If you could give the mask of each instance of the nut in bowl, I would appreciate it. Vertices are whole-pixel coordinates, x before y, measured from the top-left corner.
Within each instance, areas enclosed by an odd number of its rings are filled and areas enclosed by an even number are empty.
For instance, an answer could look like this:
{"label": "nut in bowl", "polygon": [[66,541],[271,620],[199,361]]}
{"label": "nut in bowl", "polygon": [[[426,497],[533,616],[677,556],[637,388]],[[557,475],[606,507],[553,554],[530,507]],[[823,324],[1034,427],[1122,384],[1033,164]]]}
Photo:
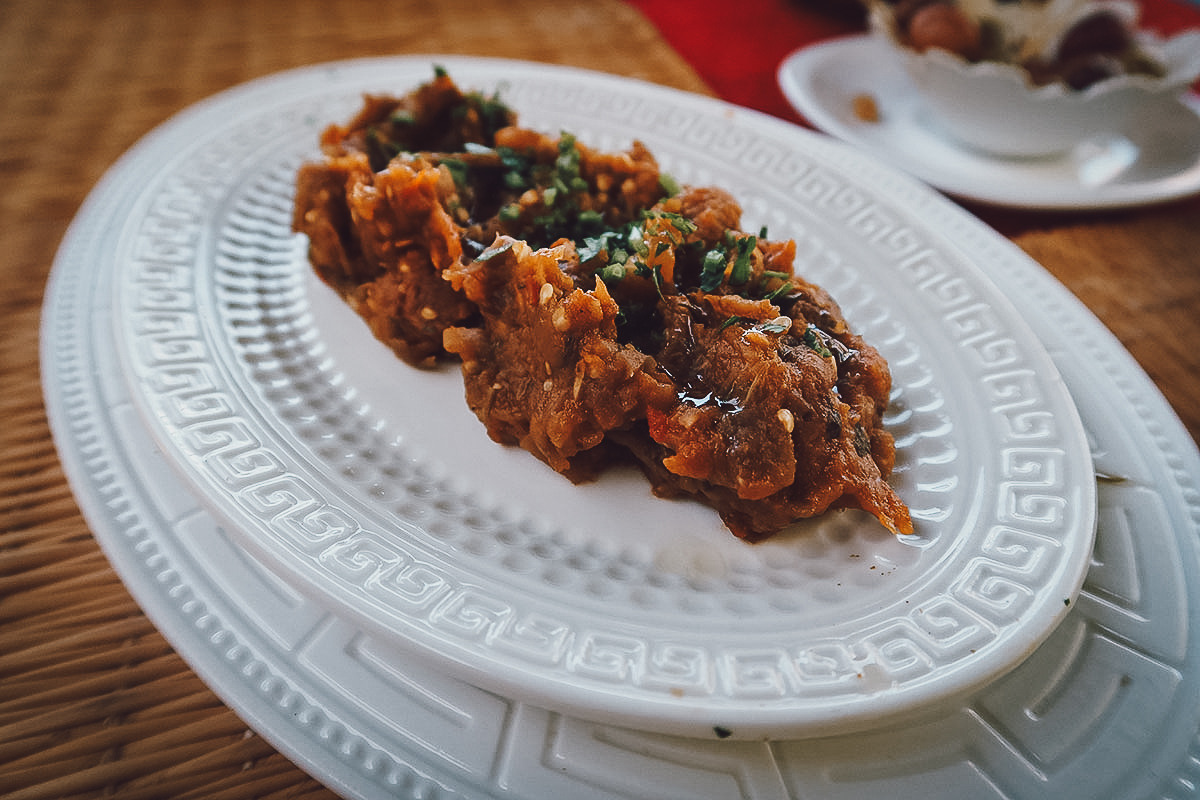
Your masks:
{"label": "nut in bowl", "polygon": [[1086,143],[1118,136],[1132,125],[1152,122],[1157,110],[1176,103],[1200,74],[1200,31],[1186,31],[1168,39],[1138,28],[1138,5],[1122,0],[900,0],[894,3],[873,0],[870,13],[872,31],[894,51],[941,128],[956,140],[994,156],[1017,158],[1060,156]]}

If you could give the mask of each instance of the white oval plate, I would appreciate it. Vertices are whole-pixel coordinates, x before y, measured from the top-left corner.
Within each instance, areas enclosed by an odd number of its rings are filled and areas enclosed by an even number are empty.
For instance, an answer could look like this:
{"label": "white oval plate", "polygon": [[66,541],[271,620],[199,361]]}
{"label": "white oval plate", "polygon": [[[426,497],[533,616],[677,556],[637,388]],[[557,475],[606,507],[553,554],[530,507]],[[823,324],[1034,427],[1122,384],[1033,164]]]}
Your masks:
{"label": "white oval plate", "polygon": [[[805,736],[851,731],[941,708],[1018,665],[1062,621],[1086,571],[1095,523],[1095,484],[1085,436],[1071,398],[1045,349],[976,263],[924,215],[941,201],[921,185],[821,137],[712,100],[603,75],[540,65],[474,59],[409,57],[327,65],[283,74],[221,94],[166,124],[118,166],[139,178],[111,247],[97,254],[94,269],[113,271],[117,353],[136,405],[167,460],[249,551],[320,599],[423,662],[479,688],[587,719],[669,733],[722,738]],[[417,371],[397,361],[308,273],[302,240],[290,235],[291,178],[325,125],[352,114],[363,91],[403,91],[429,77],[435,60],[467,88],[496,89],[536,128],[569,130],[607,150],[641,138],[681,182],[724,185],[744,203],[747,227],[798,240],[798,270],[834,292],[854,326],[889,359],[895,400],[886,422],[898,438],[895,486],[914,511],[918,534],[902,542],[860,513],[833,513],[757,546],[734,540],[710,509],[652,498],[640,475],[614,474],[593,485],[573,486],[525,454],[493,444],[465,407],[457,370]]]}
{"label": "white oval plate", "polygon": [[[42,341],[42,372],[48,415],[67,476],[94,533],[139,603],[200,675],[262,735],[343,796],[359,798],[668,798],[845,798],[884,793],[899,800],[960,796],[1011,800],[1180,797],[1194,795],[1200,754],[1200,654],[1188,620],[1200,618],[1198,547],[1200,455],[1160,394],[1115,339],[1077,300],[1019,250],[949,202],[936,202],[922,211],[960,248],[977,254],[1047,346],[1079,402],[1098,470],[1109,477],[1099,488],[1099,528],[1088,581],[1055,634],[1016,670],[943,715],[907,728],[800,742],[709,742],[666,737],[566,717],[473,687],[411,660],[404,651],[321,605],[308,587],[292,588],[233,542],[164,459],[134,403],[115,352],[114,272],[95,269],[96,256],[119,242],[130,204],[142,193],[142,175],[120,162],[94,190],[61,246],[46,295]],[[134,151],[157,147],[153,136]]]}
{"label": "white oval plate", "polygon": [[[969,149],[941,130],[896,58],[874,36],[860,35],[831,40],[795,51],[781,63],[777,75],[780,88],[793,107],[817,128],[866,151],[948,193],[961,198],[1010,207],[1053,210],[1120,208],[1168,201],[1200,192],[1200,99],[1190,95],[1174,109],[1116,135],[1082,143],[1073,154],[1044,158],[1002,159]],[[872,96],[880,109],[880,121],[871,124],[857,119],[852,110],[853,99],[862,93]]]}
{"label": "white oval plate", "polygon": [[283,579],[240,546],[175,474],[137,411],[117,358],[113,320],[114,272],[94,269],[96,254],[110,249],[120,237],[130,200],[142,192],[140,174],[117,165],[94,191],[60,247],[45,300],[41,367],[48,415],[70,484],[97,539],[143,609],[204,680],[258,732],[320,780],[347,798],[579,798],[583,800],[731,800],[840,800],[885,794],[898,800],[952,797],[976,800],[1155,800],[1195,796],[1200,760],[1200,642],[1189,622],[1200,618],[1200,455],[1158,391],[1110,333],[1062,286],[1015,247],[947,201],[924,210],[955,243],[980,257],[1047,346],[1075,395],[1102,481],[1095,549],[1085,586],[1052,636],[1014,670],[943,714],[900,728],[797,741],[721,742],[669,737],[581,720],[471,686],[414,659],[398,645],[327,605],[310,589]]}

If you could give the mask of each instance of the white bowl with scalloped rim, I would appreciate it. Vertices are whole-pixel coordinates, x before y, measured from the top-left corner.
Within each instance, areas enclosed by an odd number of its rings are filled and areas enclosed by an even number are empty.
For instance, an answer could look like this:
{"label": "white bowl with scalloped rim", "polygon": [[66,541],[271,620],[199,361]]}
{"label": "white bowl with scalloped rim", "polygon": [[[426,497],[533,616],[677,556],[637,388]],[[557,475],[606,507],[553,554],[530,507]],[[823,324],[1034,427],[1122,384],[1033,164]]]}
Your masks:
{"label": "white bowl with scalloped rim", "polygon": [[1059,82],[1036,87],[1025,69],[1017,65],[992,61],[971,62],[946,50],[931,48],[922,53],[900,43],[879,15],[872,15],[872,31],[893,50],[941,129],[963,144],[992,155],[1022,158],[1060,155],[1089,140],[1121,133],[1133,125],[1153,123],[1157,108],[1176,103],[1200,74],[1200,30],[1188,30],[1165,40],[1147,31],[1138,31],[1138,44],[1147,52],[1154,54],[1166,70],[1162,77],[1123,75],[1103,80],[1083,90],[1074,90]]}

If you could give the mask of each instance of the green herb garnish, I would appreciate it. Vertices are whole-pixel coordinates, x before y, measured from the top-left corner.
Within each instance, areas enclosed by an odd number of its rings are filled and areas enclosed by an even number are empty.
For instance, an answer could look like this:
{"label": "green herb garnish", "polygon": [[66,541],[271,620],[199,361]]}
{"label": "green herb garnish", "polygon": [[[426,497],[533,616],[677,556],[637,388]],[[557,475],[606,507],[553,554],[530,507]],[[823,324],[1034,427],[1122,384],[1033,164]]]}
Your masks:
{"label": "green herb garnish", "polygon": [[485,262],[501,254],[510,250],[514,244],[514,240],[509,240],[501,244],[488,249],[479,255],[475,260],[478,262]]}
{"label": "green herb garnish", "polygon": [[736,239],[736,255],[733,267],[730,274],[730,283],[734,285],[743,285],[749,280],[751,271],[751,256],[757,244],[757,236],[745,236]]}
{"label": "green herb garnish", "polygon": [[785,281],[784,283],[775,289],[764,295],[764,300],[772,301],[792,291],[793,287],[790,281]]}
{"label": "green herb garnish", "polygon": [[790,319],[786,324],[776,320],[769,321],[760,323],[754,327],[762,332],[774,334],[787,332],[791,328]]}
{"label": "green herb garnish", "polygon": [[705,254],[702,266],[700,281],[700,289],[706,292],[715,292],[723,283],[728,254],[723,249],[712,249]]}
{"label": "green herb garnish", "polygon": [[832,358],[832,353],[824,343],[822,332],[816,326],[809,324],[802,338],[804,344],[816,353],[823,358]]}

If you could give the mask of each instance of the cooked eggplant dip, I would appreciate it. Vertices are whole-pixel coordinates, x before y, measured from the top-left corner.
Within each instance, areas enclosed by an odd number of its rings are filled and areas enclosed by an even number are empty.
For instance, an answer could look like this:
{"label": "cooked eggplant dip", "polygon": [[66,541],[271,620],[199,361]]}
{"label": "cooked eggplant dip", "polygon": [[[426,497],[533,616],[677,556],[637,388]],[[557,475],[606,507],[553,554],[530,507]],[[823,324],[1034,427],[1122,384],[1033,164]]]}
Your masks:
{"label": "cooked eggplant dip", "polygon": [[521,127],[498,96],[463,90],[441,69],[431,81],[402,96],[366,96],[360,112],[345,125],[332,125],[321,134],[322,159],[299,169],[293,227],[308,237],[311,266],[400,358],[419,369],[458,360],[468,404],[496,443],[520,446],[574,482],[587,482],[615,463],[639,464],[659,497],[693,497],[713,507],[734,535],[759,542],[798,520],[839,508],[863,508],[895,534],[912,533],[909,510],[886,480],[894,464],[894,441],[881,422],[892,382],[885,359],[852,331],[829,293],[793,273],[795,243],[741,230],[741,209],[730,194],[718,188],[678,187],[640,142],[619,153],[596,152],[565,133],[554,137]]}

